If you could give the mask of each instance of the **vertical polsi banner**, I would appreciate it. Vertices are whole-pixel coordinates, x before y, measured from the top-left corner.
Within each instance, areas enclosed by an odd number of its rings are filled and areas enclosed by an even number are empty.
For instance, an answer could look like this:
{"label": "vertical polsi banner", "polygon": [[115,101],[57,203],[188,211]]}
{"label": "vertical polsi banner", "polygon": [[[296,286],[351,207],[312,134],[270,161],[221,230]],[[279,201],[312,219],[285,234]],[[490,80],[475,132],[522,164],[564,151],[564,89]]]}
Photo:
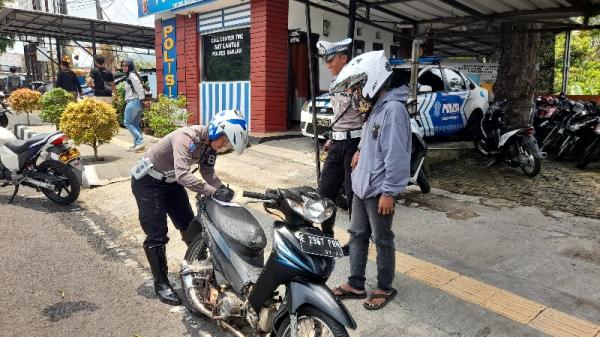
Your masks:
{"label": "vertical polsi banner", "polygon": [[176,46],[176,18],[165,20],[162,21],[162,32],[163,39],[162,43],[163,53],[163,67],[164,89],[163,94],[168,97],[173,98],[178,97],[177,69],[176,54],[177,53]]}

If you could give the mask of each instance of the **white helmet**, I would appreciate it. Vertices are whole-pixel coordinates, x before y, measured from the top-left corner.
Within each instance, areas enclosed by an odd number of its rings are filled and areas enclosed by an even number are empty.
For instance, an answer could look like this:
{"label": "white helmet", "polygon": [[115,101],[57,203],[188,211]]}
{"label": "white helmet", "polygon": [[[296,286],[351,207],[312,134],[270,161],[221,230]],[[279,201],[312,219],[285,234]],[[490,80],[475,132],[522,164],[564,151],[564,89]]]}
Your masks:
{"label": "white helmet", "polygon": [[362,95],[365,99],[371,101],[376,95],[385,83],[392,73],[392,69],[388,59],[385,56],[382,50],[364,53],[352,59],[341,71],[338,75],[332,87],[331,92],[346,92],[357,84],[361,87]]}
{"label": "white helmet", "polygon": [[211,120],[208,127],[209,140],[215,140],[223,135],[227,137],[229,141],[236,153],[241,154],[243,153],[247,145],[248,137],[247,125],[242,112],[235,110],[225,110],[216,114]]}

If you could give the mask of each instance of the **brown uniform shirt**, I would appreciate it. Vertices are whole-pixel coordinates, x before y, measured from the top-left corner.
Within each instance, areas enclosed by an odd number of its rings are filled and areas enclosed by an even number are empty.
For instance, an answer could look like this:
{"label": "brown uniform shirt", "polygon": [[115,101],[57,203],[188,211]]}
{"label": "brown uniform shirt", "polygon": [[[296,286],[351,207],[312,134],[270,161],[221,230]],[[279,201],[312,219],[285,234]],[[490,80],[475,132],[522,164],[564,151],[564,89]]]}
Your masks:
{"label": "brown uniform shirt", "polygon": [[[347,93],[330,93],[330,100],[334,116],[332,122],[337,120],[336,124],[332,127],[333,131],[344,131],[361,129],[363,124],[363,118],[362,114],[351,106],[351,95]],[[335,81],[332,81],[332,86],[333,84]]]}
{"label": "brown uniform shirt", "polygon": [[[155,170],[164,174],[173,171],[179,184],[195,192],[208,196],[212,195],[222,184],[215,172],[214,167],[217,155],[216,150],[212,149],[208,143],[208,127],[199,125],[201,126],[192,126],[179,129],[169,134],[163,138],[154,146],[146,152],[144,156],[150,160],[154,166]],[[190,167],[196,163],[200,163],[199,170],[204,181],[199,179],[190,172]]]}

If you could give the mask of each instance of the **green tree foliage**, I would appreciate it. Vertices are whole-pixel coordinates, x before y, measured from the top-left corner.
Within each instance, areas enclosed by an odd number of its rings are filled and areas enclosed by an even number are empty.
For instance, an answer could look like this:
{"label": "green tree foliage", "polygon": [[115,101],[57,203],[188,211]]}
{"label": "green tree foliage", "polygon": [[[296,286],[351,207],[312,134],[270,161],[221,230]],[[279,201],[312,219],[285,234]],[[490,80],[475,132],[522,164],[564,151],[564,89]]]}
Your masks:
{"label": "green tree foliage", "polygon": [[[2,34],[0,34],[0,54],[4,53],[8,49],[13,47],[14,43],[14,41],[12,37],[8,35]],[[10,0],[0,0],[0,10],[13,1]]]}
{"label": "green tree foliage", "polygon": [[123,81],[116,86],[116,90],[113,96],[113,106],[116,111],[118,121],[120,125],[124,125],[124,112],[126,104],[125,99],[125,82]]}
{"label": "green tree foliage", "polygon": [[[567,94],[580,95],[596,95],[600,94],[600,30],[592,31],[573,31],[571,34],[571,54],[569,74],[567,89]],[[560,92],[562,85],[562,77],[565,42],[565,34],[561,34],[556,37],[555,52],[556,59],[555,70],[556,75],[554,85],[554,92]],[[590,25],[595,25],[600,24],[600,15],[590,19]]]}
{"label": "green tree foliage", "polygon": [[61,117],[68,104],[74,100],[72,93],[68,92],[61,88],[54,88],[43,95],[40,101],[42,109],[40,112],[41,119],[45,122],[51,123],[58,126]]}
{"label": "green tree foliage", "polygon": [[185,109],[187,101],[185,96],[180,96],[176,99],[171,99],[165,96],[160,95],[157,101],[153,103],[151,107],[145,113],[145,118],[149,126],[154,132],[155,136],[162,137],[177,129],[181,125],[186,123],[190,115],[190,113]]}
{"label": "green tree foliage", "polygon": [[97,150],[100,145],[107,143],[118,133],[119,126],[114,108],[110,105],[106,103],[98,101],[92,98],[86,98],[76,103],[69,104],[63,113],[60,122],[60,127],[68,137],[74,140],[76,144],[86,144],[90,146],[94,149],[94,158],[98,160]]}

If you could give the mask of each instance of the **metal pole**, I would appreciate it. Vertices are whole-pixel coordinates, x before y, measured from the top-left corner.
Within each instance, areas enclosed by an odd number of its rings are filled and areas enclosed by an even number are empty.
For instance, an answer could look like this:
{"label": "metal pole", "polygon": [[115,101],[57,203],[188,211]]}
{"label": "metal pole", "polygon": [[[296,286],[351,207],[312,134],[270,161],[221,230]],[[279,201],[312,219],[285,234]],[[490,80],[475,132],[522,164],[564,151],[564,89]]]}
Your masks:
{"label": "metal pole", "polygon": [[320,151],[318,134],[317,130],[316,95],[316,85],[314,76],[313,53],[313,47],[311,41],[311,29],[310,8],[309,1],[305,1],[305,10],[307,29],[307,37],[308,53],[310,86],[311,90],[311,104],[312,118],[314,139],[315,153],[316,172],[317,180],[317,184],[319,183],[321,171],[320,168]]}
{"label": "metal pole", "polygon": [[103,20],[102,7],[100,6],[100,2],[99,0],[95,0],[96,11],[97,15],[97,19],[99,20]]}
{"label": "metal pole", "polygon": [[90,22],[90,26],[92,34],[92,56],[96,57],[96,47],[95,30],[95,26],[93,22]]}
{"label": "metal pole", "polygon": [[564,52],[563,59],[563,76],[562,87],[561,92],[566,94],[568,82],[568,78],[570,65],[570,60],[571,36],[571,31],[566,31]]}
{"label": "metal pole", "polygon": [[352,41],[349,46],[348,55],[348,60],[351,60],[353,56],[354,46],[355,27],[356,15],[356,0],[350,0],[349,3],[349,7],[348,18],[349,16],[348,32],[347,36],[352,39]]}
{"label": "metal pole", "polygon": [[418,85],[417,80],[419,69],[419,58],[418,53],[419,47],[423,40],[421,39],[414,39],[412,44],[411,65],[411,74],[409,86],[410,99],[416,99],[418,92]]}

